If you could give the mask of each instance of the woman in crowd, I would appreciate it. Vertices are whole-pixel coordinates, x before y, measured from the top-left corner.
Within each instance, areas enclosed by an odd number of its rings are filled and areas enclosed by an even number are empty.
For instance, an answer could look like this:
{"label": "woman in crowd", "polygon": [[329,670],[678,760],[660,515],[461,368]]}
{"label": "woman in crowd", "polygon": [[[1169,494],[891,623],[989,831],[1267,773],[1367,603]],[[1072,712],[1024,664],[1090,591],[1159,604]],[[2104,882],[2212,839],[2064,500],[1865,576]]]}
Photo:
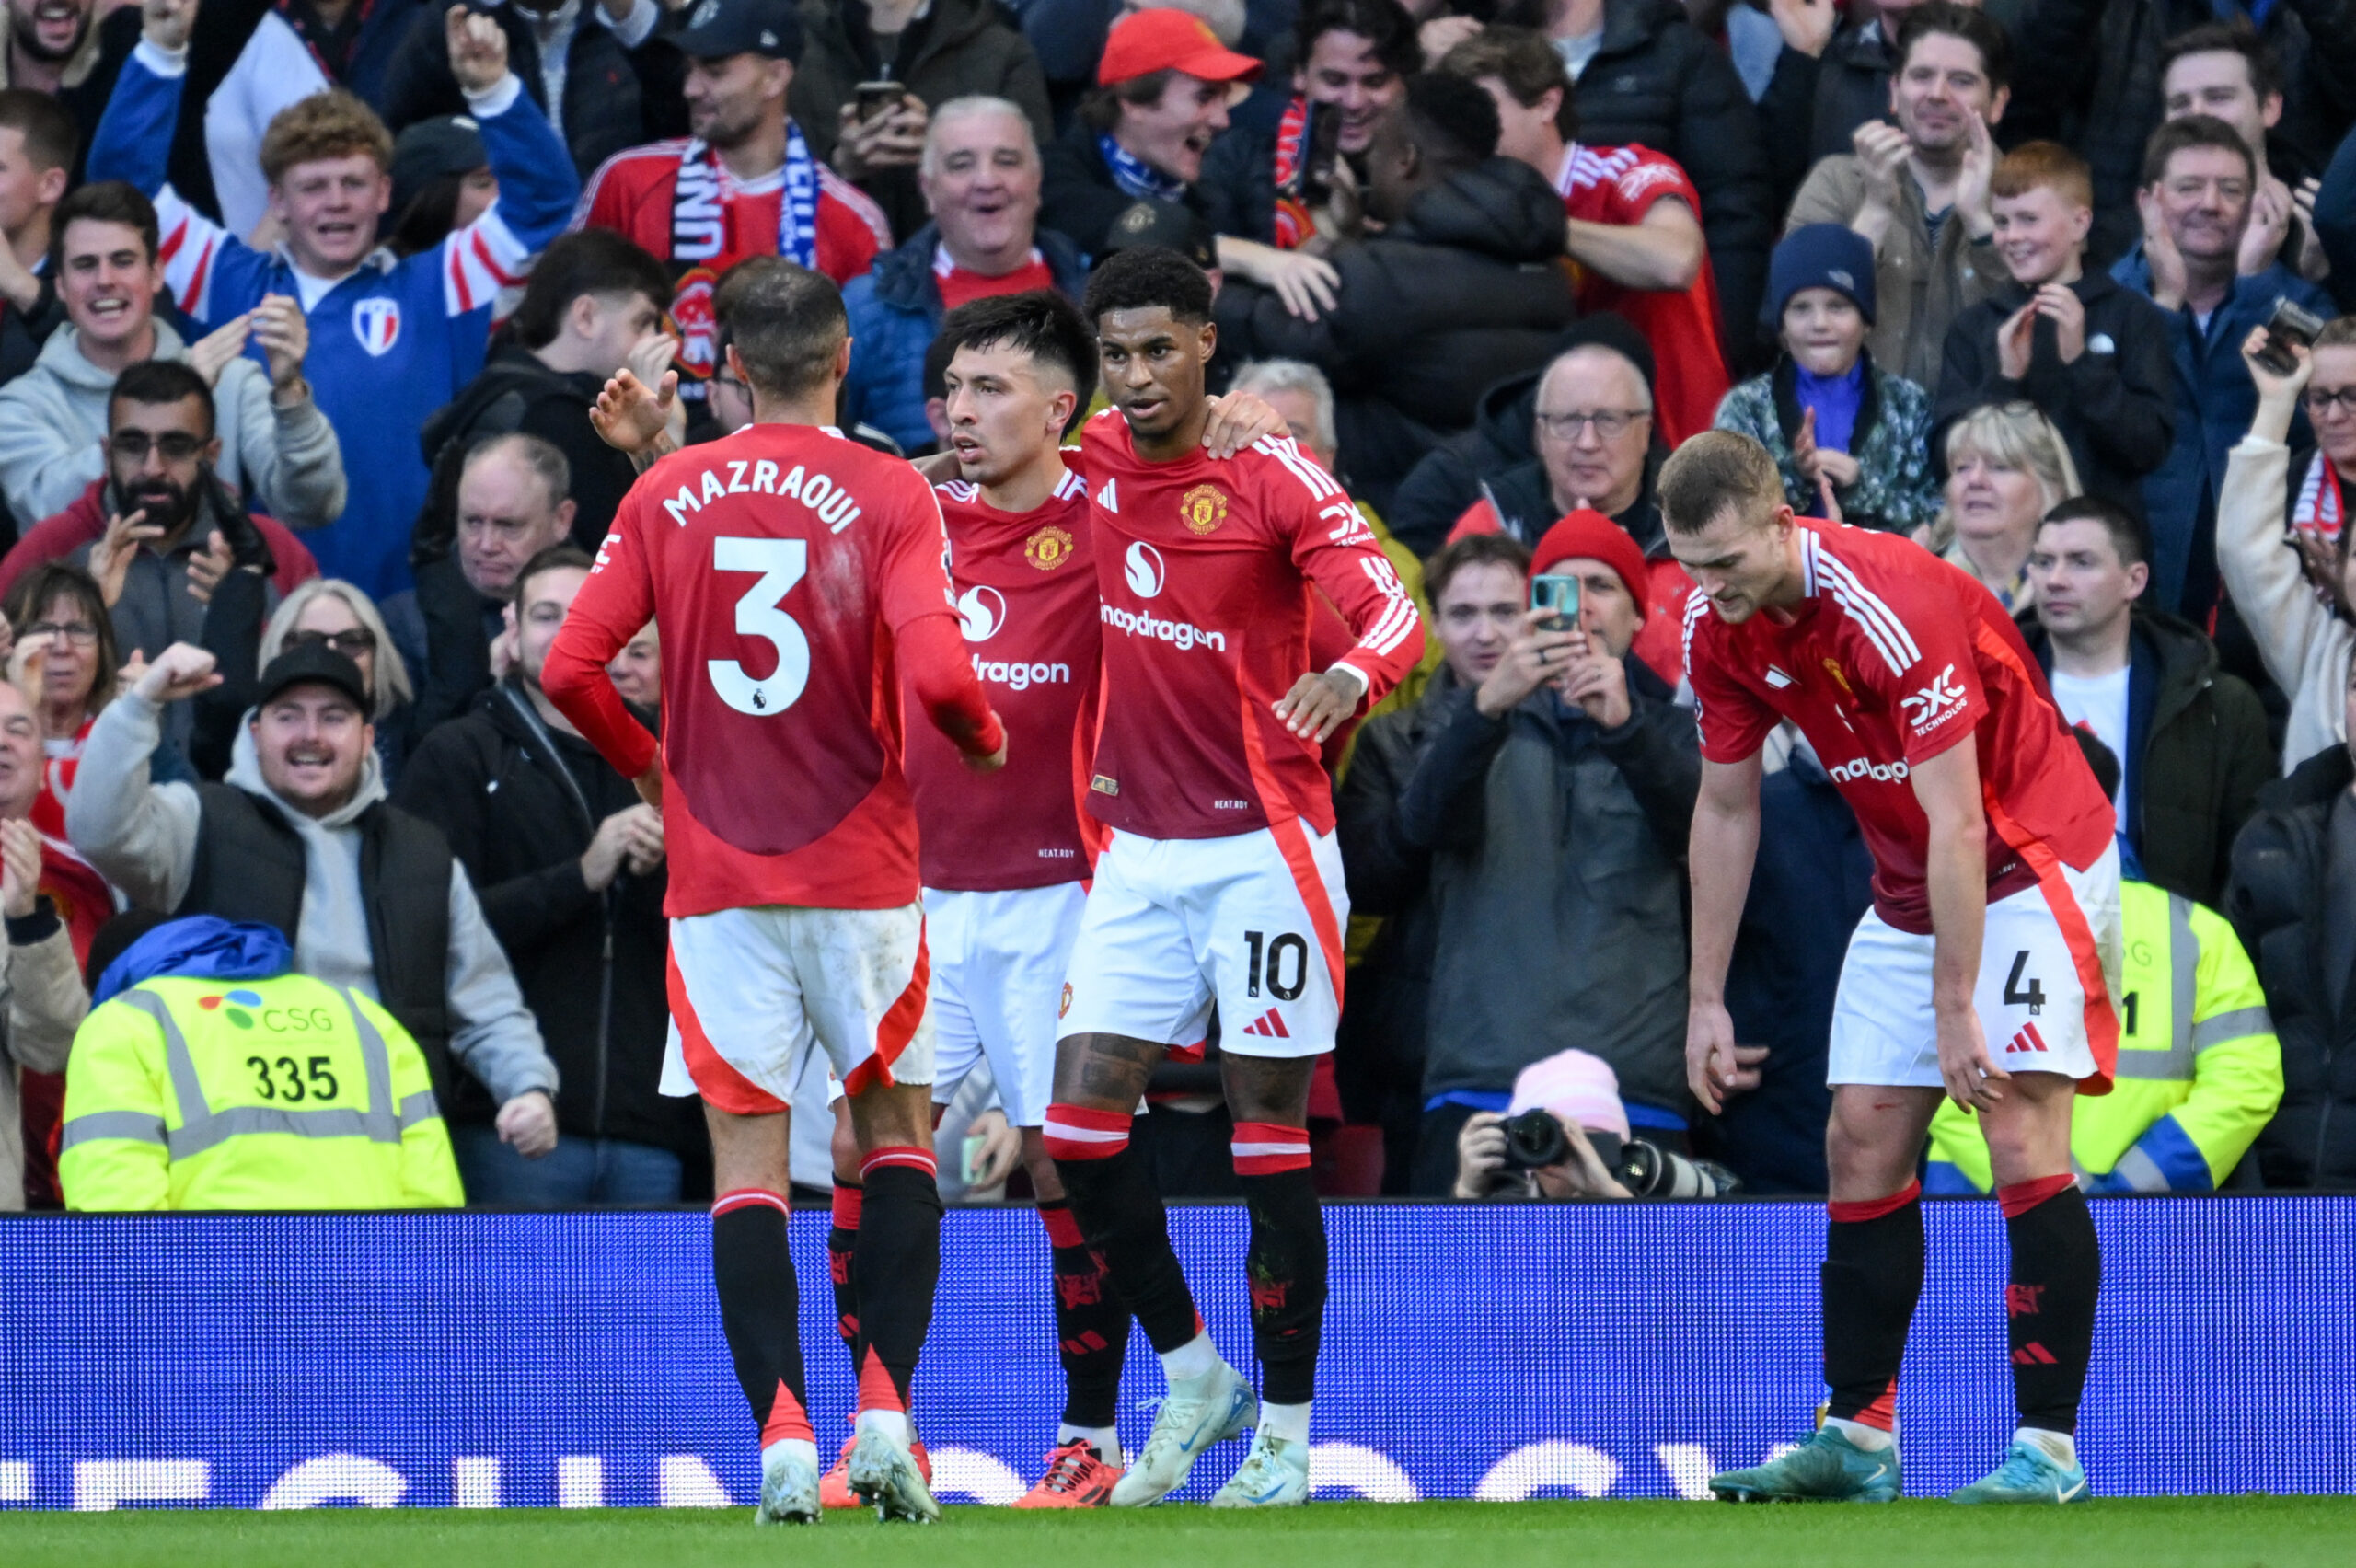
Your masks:
{"label": "woman in crowd", "polygon": [[[2221,576],[2273,680],[2291,698],[2281,758],[2285,771],[2346,739],[2344,700],[2356,639],[2356,585],[2348,582],[2350,532],[2344,525],[2344,486],[2356,477],[2356,317],[2341,317],[2327,324],[2311,350],[2297,350],[2297,369],[2282,375],[2254,357],[2267,337],[2262,328],[2254,330],[2241,351],[2259,395],[2250,431],[2232,450],[2219,500],[2216,545]],[[2303,400],[2318,443],[2313,454],[2296,461],[2287,444],[2294,413]]]}
{"label": "woman in crowd", "polygon": [[1826,224],[1796,228],[1774,248],[1764,319],[1784,346],[1773,370],[1736,386],[1720,403],[1715,426],[1758,439],[1776,461],[1790,503],[1799,512],[1886,531],[1911,533],[1934,522],[1940,494],[1928,460],[1932,398],[1918,384],[1876,367],[1864,345],[1875,313],[1875,280],[1871,243],[1846,226]]}
{"label": "woman in crowd", "polygon": [[2033,405],[2017,401],[1980,407],[1955,421],[1946,436],[1946,509],[1927,543],[1990,588],[2008,610],[2016,614],[2029,607],[2033,600],[2025,568],[2040,521],[2052,507],[2082,491],[2076,469],[2059,431]]}
{"label": "woman in crowd", "polygon": [[[64,842],[64,806],[74,782],[83,744],[96,716],[115,695],[121,664],[109,610],[99,585],[85,570],[63,561],[49,561],[23,574],[10,589],[4,608],[14,640],[8,662],[9,679],[32,699],[40,727],[45,755],[42,785],[29,818],[46,836]],[[174,769],[178,755],[162,746],[157,752],[157,778],[188,777],[184,764]]]}
{"label": "woman in crowd", "polygon": [[197,767],[209,778],[220,778],[231,761],[236,739],[263,668],[287,648],[305,642],[321,642],[353,661],[371,694],[376,753],[388,788],[416,737],[412,732],[413,690],[405,663],[392,641],[378,609],[364,592],[344,580],[318,578],[303,583],[281,602],[263,625],[260,594],[252,594],[250,614],[225,618],[218,598],[207,624],[207,640],[225,677],[222,686],[198,698],[200,710],[193,747]]}

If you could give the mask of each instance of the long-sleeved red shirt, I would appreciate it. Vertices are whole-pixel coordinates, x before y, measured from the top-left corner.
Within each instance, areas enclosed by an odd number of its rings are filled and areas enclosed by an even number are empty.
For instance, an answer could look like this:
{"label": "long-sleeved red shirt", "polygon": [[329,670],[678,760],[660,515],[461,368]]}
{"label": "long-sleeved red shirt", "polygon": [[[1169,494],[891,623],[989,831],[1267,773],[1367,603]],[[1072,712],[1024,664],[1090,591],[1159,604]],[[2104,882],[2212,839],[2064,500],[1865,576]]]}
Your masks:
{"label": "long-sleeved red shirt", "polygon": [[1296,817],[1325,834],[1334,826],[1331,781],[1317,746],[1288,731],[1271,709],[1311,663],[1312,586],[1322,591],[1358,640],[1337,661],[1365,679],[1367,703],[1382,698],[1420,659],[1424,635],[1418,612],[1360,514],[1338,484],[1288,439],[1266,438],[1226,462],[1198,453],[1173,463],[1148,462],[1136,455],[1126,422],[1109,409],[1086,426],[1080,467],[1089,488],[1104,648],[1104,709],[1087,798],[1090,813],[1114,827],[1155,838],[1204,838],[1241,834]]}

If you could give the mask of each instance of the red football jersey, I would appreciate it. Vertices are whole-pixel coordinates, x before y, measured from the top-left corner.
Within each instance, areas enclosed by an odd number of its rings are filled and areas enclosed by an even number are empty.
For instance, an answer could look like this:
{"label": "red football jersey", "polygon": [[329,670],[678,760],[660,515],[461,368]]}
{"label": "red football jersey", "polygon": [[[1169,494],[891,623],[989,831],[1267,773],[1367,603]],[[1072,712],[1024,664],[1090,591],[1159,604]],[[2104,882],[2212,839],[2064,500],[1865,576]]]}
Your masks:
{"label": "red football jersey", "polygon": [[913,727],[905,761],[919,826],[922,880],[927,888],[968,891],[1022,889],[1085,879],[1091,869],[1078,807],[1084,747],[1091,735],[1101,655],[1098,602],[1085,486],[1069,473],[1052,499],[1027,513],[1004,513],[987,505],[975,486],[958,481],[939,487],[961,626],[973,667],[1008,730],[1009,763],[999,772],[978,777],[966,767],[949,740],[922,723]]}
{"label": "red football jersey", "polygon": [[[1610,310],[1624,317],[1645,336],[1656,358],[1655,400],[1660,432],[1672,445],[1713,426],[1717,407],[1730,386],[1718,339],[1719,306],[1712,266],[1705,252],[1696,282],[1681,292],[1629,289],[1588,269],[1579,269],[1578,305],[1582,315]],[[1556,180],[1570,219],[1622,226],[1638,225],[1657,202],[1673,197],[1682,201],[1699,222],[1703,204],[1683,168],[1671,158],[1638,144],[1599,148],[1573,144]]]}
{"label": "red football jersey", "polygon": [[[671,309],[682,338],[679,363],[684,376],[709,377],[714,363],[712,289],[730,268],[751,256],[777,254],[785,171],[757,181],[741,182],[717,165],[724,237],[719,254],[688,268],[678,279]],[[668,141],[628,150],[610,157],[592,175],[575,208],[572,227],[596,226],[614,230],[666,261],[672,256],[674,201],[685,141]],[[841,285],[869,271],[878,253],[891,246],[890,227],[881,210],[868,196],[821,162],[816,218],[815,268]]]}
{"label": "red football jersey", "polygon": [[[663,458],[629,491],[551,651],[543,676],[549,697],[626,777],[644,772],[655,744],[624,709],[603,666],[652,616],[664,643],[662,767],[671,916],[776,904],[837,908],[896,907],[918,896],[916,820],[902,767],[902,661],[918,690],[963,694],[972,713],[987,713],[980,687],[956,651],[941,520],[932,490],[911,467],[817,427],[762,423]],[[918,663],[927,629],[945,640],[944,671]]]}
{"label": "red football jersey", "polygon": [[1270,709],[1311,664],[1311,584],[1322,589],[1359,640],[1341,660],[1367,678],[1369,702],[1380,699],[1419,660],[1424,638],[1419,616],[1363,519],[1340,486],[1288,439],[1266,438],[1228,462],[1196,453],[1172,463],[1138,459],[1125,420],[1108,409],[1085,426],[1080,467],[1090,488],[1104,648],[1104,711],[1090,780],[1089,811],[1112,827],[1161,839],[1235,836],[1290,818],[1307,819],[1321,835],[1333,827],[1332,784],[1316,746],[1288,732]]}
{"label": "red football jersey", "polygon": [[1969,738],[1975,744],[1986,813],[1989,902],[2033,885],[2052,857],[2082,870],[2100,857],[2113,837],[2114,816],[2014,621],[1983,584],[1900,536],[1803,520],[1805,598],[1787,621],[1761,611],[1737,627],[1720,619],[1698,593],[1686,609],[1687,671],[1696,699],[1703,757],[1727,763],[1751,756],[1782,718],[1797,723],[1854,812],[1876,862],[1876,908],[1893,928],[1921,935],[1932,932],[1925,870],[1929,828],[1908,778],[1911,767]]}

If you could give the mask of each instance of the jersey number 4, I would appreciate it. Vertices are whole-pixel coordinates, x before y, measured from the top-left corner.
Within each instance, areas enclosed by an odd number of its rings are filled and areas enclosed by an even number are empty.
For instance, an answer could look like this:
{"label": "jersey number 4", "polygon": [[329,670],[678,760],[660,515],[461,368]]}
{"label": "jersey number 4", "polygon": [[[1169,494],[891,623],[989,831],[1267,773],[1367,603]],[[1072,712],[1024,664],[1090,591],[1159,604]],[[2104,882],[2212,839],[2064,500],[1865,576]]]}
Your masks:
{"label": "jersey number 4", "polygon": [[715,571],[761,574],[735,605],[734,630],[739,636],[764,640],[775,650],[774,670],[767,678],[753,679],[737,660],[710,660],[707,668],[718,696],[732,709],[752,716],[771,716],[791,707],[803,692],[809,674],[810,652],[806,635],[797,622],[781,608],[783,599],[806,574],[808,544],[804,540],[724,536],[713,539]]}

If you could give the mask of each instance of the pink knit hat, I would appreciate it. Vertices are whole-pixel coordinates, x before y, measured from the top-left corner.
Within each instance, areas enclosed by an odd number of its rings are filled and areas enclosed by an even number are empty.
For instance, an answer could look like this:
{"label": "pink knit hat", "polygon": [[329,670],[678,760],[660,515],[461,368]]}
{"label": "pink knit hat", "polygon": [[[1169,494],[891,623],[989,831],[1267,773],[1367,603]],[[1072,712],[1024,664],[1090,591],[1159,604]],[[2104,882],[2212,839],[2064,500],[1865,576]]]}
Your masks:
{"label": "pink knit hat", "polygon": [[1590,1131],[1611,1132],[1625,1141],[1631,1135],[1630,1124],[1618,1094],[1616,1075],[1608,1062],[1583,1051],[1570,1048],[1531,1064],[1517,1075],[1507,1114],[1512,1115],[1532,1108],[1545,1108],[1567,1123]]}

